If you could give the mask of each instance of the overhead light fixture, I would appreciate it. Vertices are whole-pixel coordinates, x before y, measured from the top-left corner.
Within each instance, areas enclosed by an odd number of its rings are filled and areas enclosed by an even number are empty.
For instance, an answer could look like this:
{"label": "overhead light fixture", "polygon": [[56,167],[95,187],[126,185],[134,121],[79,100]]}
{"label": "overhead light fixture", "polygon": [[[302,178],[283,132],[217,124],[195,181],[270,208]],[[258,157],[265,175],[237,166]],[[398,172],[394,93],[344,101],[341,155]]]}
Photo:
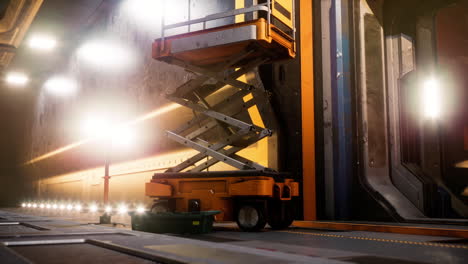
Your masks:
{"label": "overhead light fixture", "polygon": [[441,97],[440,84],[438,80],[432,78],[425,81],[423,85],[422,94],[423,113],[426,118],[432,119],[436,119],[440,117],[441,111]]}
{"label": "overhead light fixture", "polygon": [[77,86],[76,81],[67,77],[61,76],[56,76],[47,80],[44,85],[45,89],[49,92],[55,95],[64,96],[71,95],[75,93],[77,89]]}
{"label": "overhead light fixture", "polygon": [[105,212],[107,213],[111,213],[112,211],[112,207],[108,206],[105,207]]}
{"label": "overhead light fixture", "polygon": [[50,51],[54,49],[57,45],[57,42],[55,38],[49,35],[41,34],[38,34],[34,35],[30,38],[28,43],[30,48],[37,50],[46,51]]}
{"label": "overhead light fixture", "polygon": [[134,64],[136,60],[136,56],[129,47],[127,47],[121,43],[116,40],[93,40],[88,42],[87,42],[80,47],[77,52],[78,58],[82,61],[91,66],[103,70],[114,71],[119,70],[123,70],[127,69]]}
{"label": "overhead light fixture", "polygon": [[124,14],[129,18],[135,20],[139,25],[144,27],[149,30],[152,29],[154,30],[160,25],[162,17],[162,12],[164,4],[164,0],[127,0],[121,5],[121,9]]}
{"label": "overhead light fixture", "polygon": [[22,86],[26,85],[29,81],[29,79],[24,73],[16,72],[11,72],[7,74],[5,79],[6,83],[7,83],[14,86]]}

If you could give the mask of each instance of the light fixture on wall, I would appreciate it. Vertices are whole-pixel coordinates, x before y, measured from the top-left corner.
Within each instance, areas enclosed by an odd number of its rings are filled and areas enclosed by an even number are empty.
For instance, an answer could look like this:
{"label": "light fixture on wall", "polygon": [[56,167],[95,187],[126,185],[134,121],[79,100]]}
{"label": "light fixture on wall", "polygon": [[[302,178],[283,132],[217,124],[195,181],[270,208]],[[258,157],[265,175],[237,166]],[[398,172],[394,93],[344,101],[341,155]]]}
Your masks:
{"label": "light fixture on wall", "polygon": [[53,36],[45,34],[35,34],[29,39],[28,44],[30,48],[36,50],[45,51],[47,52],[53,50],[57,46],[57,42],[55,38]]}
{"label": "light fixture on wall", "polygon": [[434,78],[430,78],[423,83],[422,92],[422,109],[424,117],[428,119],[437,119],[441,116],[442,100],[441,96],[442,96],[440,89],[441,89],[440,84],[438,80]]}
{"label": "light fixture on wall", "polygon": [[60,96],[66,96],[73,95],[77,90],[77,86],[76,81],[70,78],[63,76],[54,76],[47,80],[44,85],[45,88],[49,93]]}
{"label": "light fixture on wall", "polygon": [[91,40],[83,44],[77,51],[78,59],[90,66],[100,70],[109,71],[113,71],[126,70],[135,64],[137,57],[131,49],[117,40],[103,39],[105,40]]}
{"label": "light fixture on wall", "polygon": [[5,78],[5,82],[11,86],[25,86],[29,81],[29,79],[27,75],[23,73],[17,72],[9,72],[11,73],[7,73]]}

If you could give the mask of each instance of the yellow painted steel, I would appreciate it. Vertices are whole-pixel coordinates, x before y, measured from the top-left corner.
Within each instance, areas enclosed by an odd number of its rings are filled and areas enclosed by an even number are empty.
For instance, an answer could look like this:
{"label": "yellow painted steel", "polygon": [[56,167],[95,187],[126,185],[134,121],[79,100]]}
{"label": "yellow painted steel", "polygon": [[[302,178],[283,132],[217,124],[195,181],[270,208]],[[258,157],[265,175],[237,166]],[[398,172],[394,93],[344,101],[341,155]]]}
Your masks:
{"label": "yellow painted steel", "polygon": [[313,53],[313,39],[312,0],[300,0],[300,30],[301,78],[301,90],[302,112],[302,139],[303,161],[303,198],[304,220],[316,220],[316,194],[315,171],[315,150],[314,107],[314,84]]}
{"label": "yellow painted steel", "polygon": [[[240,9],[245,7],[245,0],[236,0],[235,3],[235,9]],[[235,18],[235,23],[237,23],[244,22],[245,20],[245,14],[240,14],[242,15],[237,15]]]}
{"label": "yellow painted steel", "polygon": [[[265,138],[257,142],[257,152],[256,156],[254,160],[261,165],[269,167],[268,156],[268,138]],[[257,106],[255,105],[248,109],[249,116],[254,124],[260,127],[264,128],[265,126],[260,114]],[[235,9],[244,8],[245,6],[245,0],[236,0],[235,5]],[[238,15],[235,22],[237,23],[245,21],[245,15]],[[252,94],[250,93],[243,98],[244,102],[248,102],[250,100],[254,99]],[[245,74],[237,79],[245,83],[248,81]],[[241,156],[246,157],[251,156],[245,151],[240,151],[238,154]]]}
{"label": "yellow painted steel", "polygon": [[293,0],[273,0],[272,3],[272,15],[286,25],[292,29],[293,27]]}

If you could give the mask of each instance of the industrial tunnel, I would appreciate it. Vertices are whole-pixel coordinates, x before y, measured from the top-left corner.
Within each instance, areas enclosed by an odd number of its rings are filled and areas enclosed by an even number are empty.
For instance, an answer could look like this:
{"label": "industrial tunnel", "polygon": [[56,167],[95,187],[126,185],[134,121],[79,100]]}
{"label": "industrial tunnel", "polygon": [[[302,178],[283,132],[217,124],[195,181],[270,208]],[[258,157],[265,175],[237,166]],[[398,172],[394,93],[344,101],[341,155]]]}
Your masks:
{"label": "industrial tunnel", "polygon": [[[468,255],[468,111],[466,105],[468,94],[468,1],[464,0],[352,0],[183,0],[179,1],[149,0],[5,0],[0,3],[0,116],[2,123],[0,142],[0,263],[66,263],[82,263],[87,261],[104,262],[106,254],[125,264],[140,260],[167,263],[237,263],[242,262],[343,263],[464,263]],[[174,231],[152,233],[184,233],[174,236],[138,232],[138,215],[204,212],[218,211],[208,234],[186,234],[181,223]],[[57,249],[63,247],[63,255],[42,258],[37,252],[46,251],[48,243]],[[67,252],[84,252],[82,261],[73,262]],[[44,244],[33,244],[40,240],[51,241]]]}

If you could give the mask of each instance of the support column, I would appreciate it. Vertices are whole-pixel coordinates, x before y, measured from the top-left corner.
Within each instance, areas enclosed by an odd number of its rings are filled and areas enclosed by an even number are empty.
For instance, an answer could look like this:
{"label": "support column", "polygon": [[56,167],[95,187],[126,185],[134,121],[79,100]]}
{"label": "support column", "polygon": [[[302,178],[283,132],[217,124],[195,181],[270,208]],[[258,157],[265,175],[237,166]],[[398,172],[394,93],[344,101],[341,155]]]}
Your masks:
{"label": "support column", "polygon": [[301,91],[302,113],[302,132],[303,176],[303,202],[304,220],[316,220],[316,195],[315,172],[315,131],[314,108],[314,80],[313,57],[313,23],[312,0],[299,0],[299,11],[300,25],[299,29],[300,37],[300,46],[301,74]]}

